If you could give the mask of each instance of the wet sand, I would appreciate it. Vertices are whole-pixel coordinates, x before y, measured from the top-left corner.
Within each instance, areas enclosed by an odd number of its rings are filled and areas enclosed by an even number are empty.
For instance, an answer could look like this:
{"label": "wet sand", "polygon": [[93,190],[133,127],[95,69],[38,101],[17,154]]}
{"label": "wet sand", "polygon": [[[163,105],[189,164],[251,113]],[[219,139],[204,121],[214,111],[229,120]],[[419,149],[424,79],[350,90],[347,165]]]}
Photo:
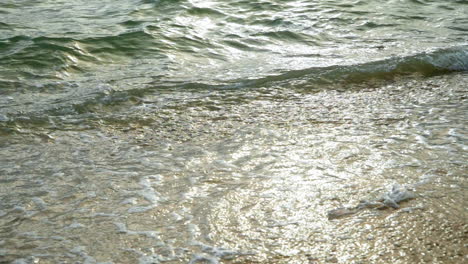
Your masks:
{"label": "wet sand", "polygon": [[[428,78],[414,78],[363,84],[350,84],[347,90],[330,88],[320,91],[281,89],[276,87],[245,91],[222,91],[181,104],[149,111],[150,97],[128,104],[138,119],[119,123],[113,119],[91,120],[81,132],[71,123],[72,130],[43,127],[22,127],[8,137],[9,144],[4,144],[2,163],[10,165],[3,182],[5,209],[1,212],[2,242],[1,258],[5,263],[20,259],[24,263],[97,263],[101,262],[124,263],[462,263],[467,261],[468,247],[466,155],[467,93],[468,74],[453,74]],[[411,186],[415,198],[400,202],[400,208],[365,208],[353,214],[330,220],[327,213],[334,209],[355,207],[363,199],[373,201],[394,185]]]}

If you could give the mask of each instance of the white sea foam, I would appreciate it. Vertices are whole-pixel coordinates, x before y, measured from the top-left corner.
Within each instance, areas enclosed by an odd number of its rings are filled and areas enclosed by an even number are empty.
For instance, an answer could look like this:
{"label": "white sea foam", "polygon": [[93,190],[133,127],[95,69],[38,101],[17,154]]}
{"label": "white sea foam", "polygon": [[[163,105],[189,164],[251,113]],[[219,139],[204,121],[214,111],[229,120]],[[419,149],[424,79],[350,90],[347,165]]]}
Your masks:
{"label": "white sea foam", "polygon": [[171,215],[172,219],[176,222],[183,220],[184,218],[180,215],[174,212],[173,212],[169,215]]}
{"label": "white sea foam", "polygon": [[27,210],[23,207],[21,206],[16,206],[12,208],[10,212],[15,213],[25,213],[26,211]]}
{"label": "white sea foam", "polygon": [[189,264],[204,263],[214,264],[218,264],[219,262],[217,258],[204,254],[197,254],[192,257],[192,258],[189,262]]}
{"label": "white sea foam", "polygon": [[111,213],[107,213],[97,212],[99,213],[95,213],[90,216],[95,217],[111,217],[111,218],[119,216],[116,214]]}
{"label": "white sea foam", "polygon": [[86,251],[86,247],[82,246],[77,246],[69,251],[71,252],[71,253],[79,256],[85,260],[81,263],[86,264],[97,264],[97,261],[92,257],[88,255]]}
{"label": "white sea foam", "polygon": [[421,204],[418,204],[418,205],[410,207],[407,207],[400,210],[400,212],[410,213],[416,210],[424,210],[425,208],[426,207]]}
{"label": "white sea foam", "polygon": [[198,241],[191,241],[193,242],[190,244],[200,247],[202,253],[194,255],[190,263],[196,263],[200,261],[204,261],[210,263],[219,263],[220,259],[226,260],[233,259],[237,256],[246,255],[253,255],[256,253],[250,252],[243,252],[235,250],[219,247],[210,246]]}
{"label": "white sea foam", "polygon": [[126,224],[119,222],[114,222],[114,224],[117,228],[117,232],[132,235],[141,235],[145,236],[149,238],[159,239],[159,235],[158,232],[154,231],[136,231],[128,230]]}
{"label": "white sea foam", "polygon": [[74,222],[67,227],[65,228],[70,229],[76,229],[83,228],[86,226],[82,224],[75,221],[76,222]]}
{"label": "white sea foam", "polygon": [[403,201],[415,198],[415,194],[407,189],[407,188],[402,186],[398,184],[394,184],[388,192],[384,194],[381,198],[382,202],[387,206],[394,208],[400,208],[399,203]]}
{"label": "white sea foam", "polygon": [[12,262],[12,264],[27,264],[32,263],[26,259],[22,258],[21,259],[17,259]]}
{"label": "white sea foam", "polygon": [[129,197],[131,198],[128,198],[122,201],[120,204],[130,204],[134,205],[137,204],[137,198],[133,197]]}
{"label": "white sea foam", "polygon": [[47,209],[47,205],[44,201],[44,200],[38,197],[34,197],[33,199],[32,197],[32,200],[39,210],[42,210],[40,211]]}
{"label": "white sea foam", "polygon": [[142,213],[150,210],[155,208],[157,206],[155,205],[150,205],[148,206],[135,206],[128,209],[128,213]]}
{"label": "white sea foam", "polygon": [[9,118],[5,115],[0,114],[0,122],[8,122],[9,120]]}
{"label": "white sea foam", "polygon": [[[161,176],[159,175],[152,175],[148,176],[145,176],[140,179],[139,183],[143,188],[139,190],[130,192],[129,193],[138,195],[151,204],[147,205],[142,205],[134,206],[128,209],[128,213],[140,213],[148,211],[156,207],[158,203],[161,199],[161,195],[155,190],[153,186],[159,183]],[[126,203],[137,204],[136,200],[129,199],[122,201]]]}
{"label": "white sea foam", "polygon": [[97,197],[97,196],[96,192],[92,191],[90,191],[86,193],[87,197],[89,198],[93,198]]}
{"label": "white sea foam", "polygon": [[154,249],[153,248],[147,249],[151,252],[150,254],[144,253],[138,250],[132,248],[128,248],[124,250],[137,254],[138,256],[139,254],[138,263],[141,264],[159,264],[159,263],[173,260],[177,257],[173,254],[173,249],[169,248],[172,254],[169,256],[163,256],[156,254]]}
{"label": "white sea foam", "polygon": [[161,262],[161,259],[159,255],[147,255],[141,254],[141,255],[138,259],[138,263],[141,264],[157,264]]}

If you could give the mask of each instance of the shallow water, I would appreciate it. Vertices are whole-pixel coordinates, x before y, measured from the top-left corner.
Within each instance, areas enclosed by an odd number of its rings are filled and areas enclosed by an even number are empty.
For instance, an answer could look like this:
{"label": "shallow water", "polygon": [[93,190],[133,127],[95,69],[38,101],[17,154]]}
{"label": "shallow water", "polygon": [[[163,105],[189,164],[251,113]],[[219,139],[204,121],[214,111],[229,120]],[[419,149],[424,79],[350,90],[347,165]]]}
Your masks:
{"label": "shallow water", "polygon": [[[35,1],[8,1],[0,4],[0,263],[463,263],[467,257],[467,101],[468,65],[466,1],[213,1],[102,1],[95,3],[39,0]],[[329,221],[327,212],[339,208],[354,208],[363,200],[375,201],[396,184],[412,190],[416,197],[400,203],[400,208],[368,208]]]}

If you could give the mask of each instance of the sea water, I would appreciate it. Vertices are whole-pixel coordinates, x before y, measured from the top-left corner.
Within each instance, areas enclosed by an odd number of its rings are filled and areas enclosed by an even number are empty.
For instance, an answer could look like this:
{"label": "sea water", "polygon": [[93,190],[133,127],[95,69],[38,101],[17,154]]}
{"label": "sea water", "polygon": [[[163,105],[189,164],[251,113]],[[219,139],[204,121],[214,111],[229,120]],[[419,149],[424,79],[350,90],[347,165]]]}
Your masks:
{"label": "sea water", "polygon": [[[463,0],[316,0],[252,0],[248,1],[204,0],[1,1],[0,5],[0,263],[458,263],[467,261],[467,164],[468,2]],[[355,208],[361,200],[377,201],[395,185],[411,189],[411,199],[404,199],[394,208],[364,208],[340,218],[328,220],[327,213],[338,208]]]}

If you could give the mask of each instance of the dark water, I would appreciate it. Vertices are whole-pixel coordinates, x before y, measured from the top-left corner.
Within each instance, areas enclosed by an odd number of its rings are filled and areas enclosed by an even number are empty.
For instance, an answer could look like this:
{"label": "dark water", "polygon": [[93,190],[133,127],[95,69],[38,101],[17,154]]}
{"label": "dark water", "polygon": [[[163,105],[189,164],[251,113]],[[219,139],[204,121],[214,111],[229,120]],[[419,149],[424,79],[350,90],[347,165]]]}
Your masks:
{"label": "dark water", "polygon": [[[291,0],[237,1],[130,0],[124,1],[9,1],[0,2],[0,263],[419,263],[461,263],[467,259],[467,164],[468,2],[464,0],[310,1]],[[398,210],[364,210],[345,218],[328,221],[327,210],[355,205],[362,199],[374,199],[396,184],[409,188],[417,195]]]}

